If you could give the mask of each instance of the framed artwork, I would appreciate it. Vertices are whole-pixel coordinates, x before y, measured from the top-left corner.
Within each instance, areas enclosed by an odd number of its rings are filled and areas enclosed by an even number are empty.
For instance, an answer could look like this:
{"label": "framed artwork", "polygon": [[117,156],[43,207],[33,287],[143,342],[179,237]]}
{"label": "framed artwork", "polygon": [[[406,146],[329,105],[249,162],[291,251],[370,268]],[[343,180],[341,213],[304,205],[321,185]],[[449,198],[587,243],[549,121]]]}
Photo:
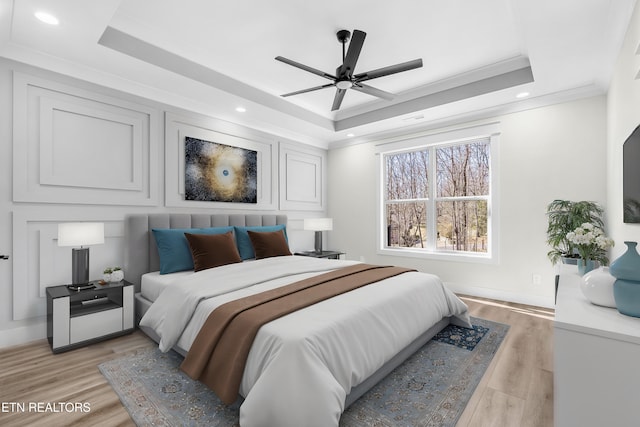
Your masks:
{"label": "framed artwork", "polygon": [[257,164],[257,151],[218,143],[186,136],[184,145],[185,155],[185,200],[257,204],[257,180],[258,175]]}

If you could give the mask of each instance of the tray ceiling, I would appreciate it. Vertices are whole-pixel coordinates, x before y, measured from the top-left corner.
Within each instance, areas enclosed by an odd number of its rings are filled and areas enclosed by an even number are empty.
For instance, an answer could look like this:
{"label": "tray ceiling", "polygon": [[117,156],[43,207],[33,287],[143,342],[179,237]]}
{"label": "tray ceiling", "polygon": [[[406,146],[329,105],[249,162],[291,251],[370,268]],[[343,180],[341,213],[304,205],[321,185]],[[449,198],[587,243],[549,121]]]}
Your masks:
{"label": "tray ceiling", "polygon": [[[346,1],[302,2],[295,0],[216,2],[201,0],[157,0],[152,3],[138,0],[59,0],[55,2],[40,0],[0,1],[0,24],[10,23],[0,34],[0,55],[100,83],[115,81],[141,95],[155,90],[159,98],[187,108],[204,104],[220,117],[295,138],[324,143],[348,140],[347,134],[368,135],[444,121],[457,117],[493,114],[579,97],[605,93],[636,0],[562,0],[499,0],[471,1],[399,0],[394,2]],[[372,86],[399,95],[391,102],[348,89],[340,111],[330,112],[335,91],[334,87],[285,98],[279,95],[327,83],[325,79],[273,59],[279,55],[333,74],[342,61],[342,49],[334,34],[341,29],[366,31],[367,35],[355,72],[362,72],[422,57],[424,67],[367,82]],[[57,16],[61,23],[54,27],[36,21],[34,11],[44,9]],[[248,110],[244,116],[220,111],[242,105]],[[525,91],[531,95],[522,100],[514,96]]]}

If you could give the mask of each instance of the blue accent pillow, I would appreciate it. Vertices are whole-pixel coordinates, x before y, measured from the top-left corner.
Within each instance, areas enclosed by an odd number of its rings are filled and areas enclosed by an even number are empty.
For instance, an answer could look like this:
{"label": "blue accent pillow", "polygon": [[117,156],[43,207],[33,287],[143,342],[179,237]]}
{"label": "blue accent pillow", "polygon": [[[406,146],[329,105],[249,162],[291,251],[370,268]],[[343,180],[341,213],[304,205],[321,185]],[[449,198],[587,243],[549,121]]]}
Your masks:
{"label": "blue accent pillow", "polygon": [[160,262],[160,274],[165,274],[194,269],[194,265],[191,251],[184,233],[199,234],[223,234],[234,230],[232,225],[227,227],[199,228],[194,228],[152,229],[155,239],[158,251]]}
{"label": "blue accent pillow", "polygon": [[282,230],[288,242],[285,224],[270,226],[235,227],[236,242],[240,255],[243,260],[255,258],[255,252],[247,231],[264,232],[270,232]]}

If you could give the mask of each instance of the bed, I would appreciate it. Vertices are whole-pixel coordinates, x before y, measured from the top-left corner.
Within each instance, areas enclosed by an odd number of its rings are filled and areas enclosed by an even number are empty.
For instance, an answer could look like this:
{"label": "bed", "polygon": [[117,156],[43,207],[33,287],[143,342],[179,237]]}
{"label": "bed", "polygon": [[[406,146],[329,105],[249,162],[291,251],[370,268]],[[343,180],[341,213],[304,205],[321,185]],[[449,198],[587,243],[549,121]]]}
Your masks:
{"label": "bed", "polygon": [[[240,410],[240,423],[243,427],[258,426],[337,426],[341,412],[423,345],[450,322],[460,326],[470,326],[466,305],[447,289],[436,276],[415,271],[401,274],[337,296],[271,321],[260,328],[251,347],[239,389],[243,401]],[[234,227],[238,230],[244,227],[286,227],[287,219],[285,215],[257,214],[144,214],[127,216],[126,223],[125,273],[136,288],[136,314],[141,330],[157,342],[162,351],[174,350],[186,356],[201,327],[214,309],[234,299],[259,293],[318,275],[359,264],[354,261],[321,259],[297,256],[272,257],[221,266],[196,272],[190,270],[160,275],[161,264],[154,234],[159,230]]]}

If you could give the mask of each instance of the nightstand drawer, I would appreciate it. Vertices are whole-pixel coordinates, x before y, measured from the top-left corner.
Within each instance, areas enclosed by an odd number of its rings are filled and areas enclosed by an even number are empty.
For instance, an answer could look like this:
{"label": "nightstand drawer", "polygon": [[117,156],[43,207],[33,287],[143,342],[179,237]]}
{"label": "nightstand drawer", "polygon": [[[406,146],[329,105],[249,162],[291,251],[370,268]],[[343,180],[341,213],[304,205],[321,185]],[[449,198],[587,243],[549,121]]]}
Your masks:
{"label": "nightstand drawer", "polygon": [[76,343],[100,336],[107,335],[113,333],[118,332],[123,330],[123,310],[121,307],[76,317],[70,318],[70,344]]}

